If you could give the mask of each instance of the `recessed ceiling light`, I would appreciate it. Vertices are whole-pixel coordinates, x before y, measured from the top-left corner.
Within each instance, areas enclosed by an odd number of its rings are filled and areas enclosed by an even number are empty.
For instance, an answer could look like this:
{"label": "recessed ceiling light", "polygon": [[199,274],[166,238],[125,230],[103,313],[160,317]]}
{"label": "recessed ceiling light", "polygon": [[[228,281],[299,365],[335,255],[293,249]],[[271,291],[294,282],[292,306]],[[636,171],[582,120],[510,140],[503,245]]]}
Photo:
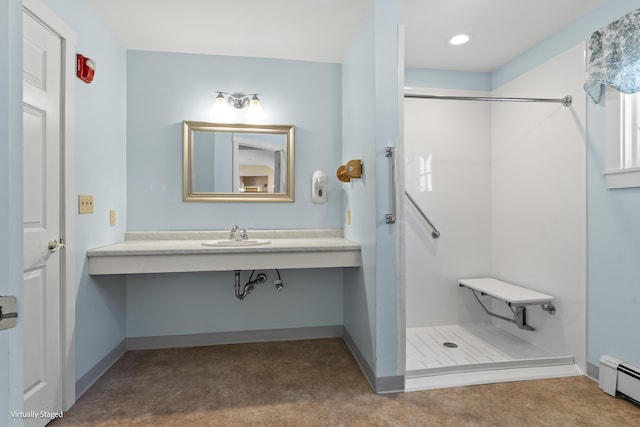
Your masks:
{"label": "recessed ceiling light", "polygon": [[450,39],[449,42],[452,45],[457,46],[462,45],[470,41],[470,36],[467,34],[458,34]]}

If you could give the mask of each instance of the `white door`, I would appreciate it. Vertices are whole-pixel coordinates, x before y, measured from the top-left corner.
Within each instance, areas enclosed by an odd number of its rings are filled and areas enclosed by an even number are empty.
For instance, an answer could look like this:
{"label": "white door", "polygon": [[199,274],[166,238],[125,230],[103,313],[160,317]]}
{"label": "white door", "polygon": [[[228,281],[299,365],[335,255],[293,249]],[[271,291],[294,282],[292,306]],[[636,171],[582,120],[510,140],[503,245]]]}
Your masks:
{"label": "white door", "polygon": [[[61,253],[57,244],[61,239],[61,128],[62,42],[59,36],[24,11],[23,17],[23,91],[24,163],[24,315],[24,413],[45,411],[56,412],[62,410],[61,347]],[[51,419],[41,418],[29,418],[24,420],[27,426],[45,425]]]}

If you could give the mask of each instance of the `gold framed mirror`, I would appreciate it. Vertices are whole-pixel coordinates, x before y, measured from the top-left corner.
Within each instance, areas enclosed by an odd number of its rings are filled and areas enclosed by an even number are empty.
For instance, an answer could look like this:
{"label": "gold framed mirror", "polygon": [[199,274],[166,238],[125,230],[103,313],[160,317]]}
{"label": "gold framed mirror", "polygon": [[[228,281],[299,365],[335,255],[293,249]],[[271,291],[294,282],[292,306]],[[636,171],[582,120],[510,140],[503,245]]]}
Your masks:
{"label": "gold framed mirror", "polygon": [[188,202],[294,202],[294,125],[269,125],[225,124],[191,121],[183,121],[183,201]]}

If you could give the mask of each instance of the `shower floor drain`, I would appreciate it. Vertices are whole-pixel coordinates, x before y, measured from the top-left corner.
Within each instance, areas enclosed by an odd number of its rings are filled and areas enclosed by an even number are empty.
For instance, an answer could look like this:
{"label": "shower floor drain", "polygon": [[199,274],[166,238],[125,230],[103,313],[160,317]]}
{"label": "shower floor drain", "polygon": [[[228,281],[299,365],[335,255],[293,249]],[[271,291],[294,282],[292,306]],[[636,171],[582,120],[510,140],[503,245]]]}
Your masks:
{"label": "shower floor drain", "polygon": [[445,342],[442,344],[444,347],[451,348],[456,348],[459,346],[455,343],[451,342]]}

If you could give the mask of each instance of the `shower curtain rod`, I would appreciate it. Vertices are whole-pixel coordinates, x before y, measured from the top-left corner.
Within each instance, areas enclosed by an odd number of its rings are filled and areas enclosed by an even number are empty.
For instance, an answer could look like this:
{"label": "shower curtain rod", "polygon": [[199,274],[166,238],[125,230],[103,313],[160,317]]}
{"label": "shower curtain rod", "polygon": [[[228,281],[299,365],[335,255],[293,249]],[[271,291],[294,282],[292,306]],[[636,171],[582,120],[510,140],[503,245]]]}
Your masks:
{"label": "shower curtain rod", "polygon": [[453,100],[491,101],[512,102],[537,102],[558,103],[562,103],[563,106],[568,107],[572,104],[572,97],[568,95],[560,99],[540,98],[519,98],[497,97],[477,97],[455,96],[433,95],[427,95],[405,94],[404,97],[407,98],[432,99]]}

